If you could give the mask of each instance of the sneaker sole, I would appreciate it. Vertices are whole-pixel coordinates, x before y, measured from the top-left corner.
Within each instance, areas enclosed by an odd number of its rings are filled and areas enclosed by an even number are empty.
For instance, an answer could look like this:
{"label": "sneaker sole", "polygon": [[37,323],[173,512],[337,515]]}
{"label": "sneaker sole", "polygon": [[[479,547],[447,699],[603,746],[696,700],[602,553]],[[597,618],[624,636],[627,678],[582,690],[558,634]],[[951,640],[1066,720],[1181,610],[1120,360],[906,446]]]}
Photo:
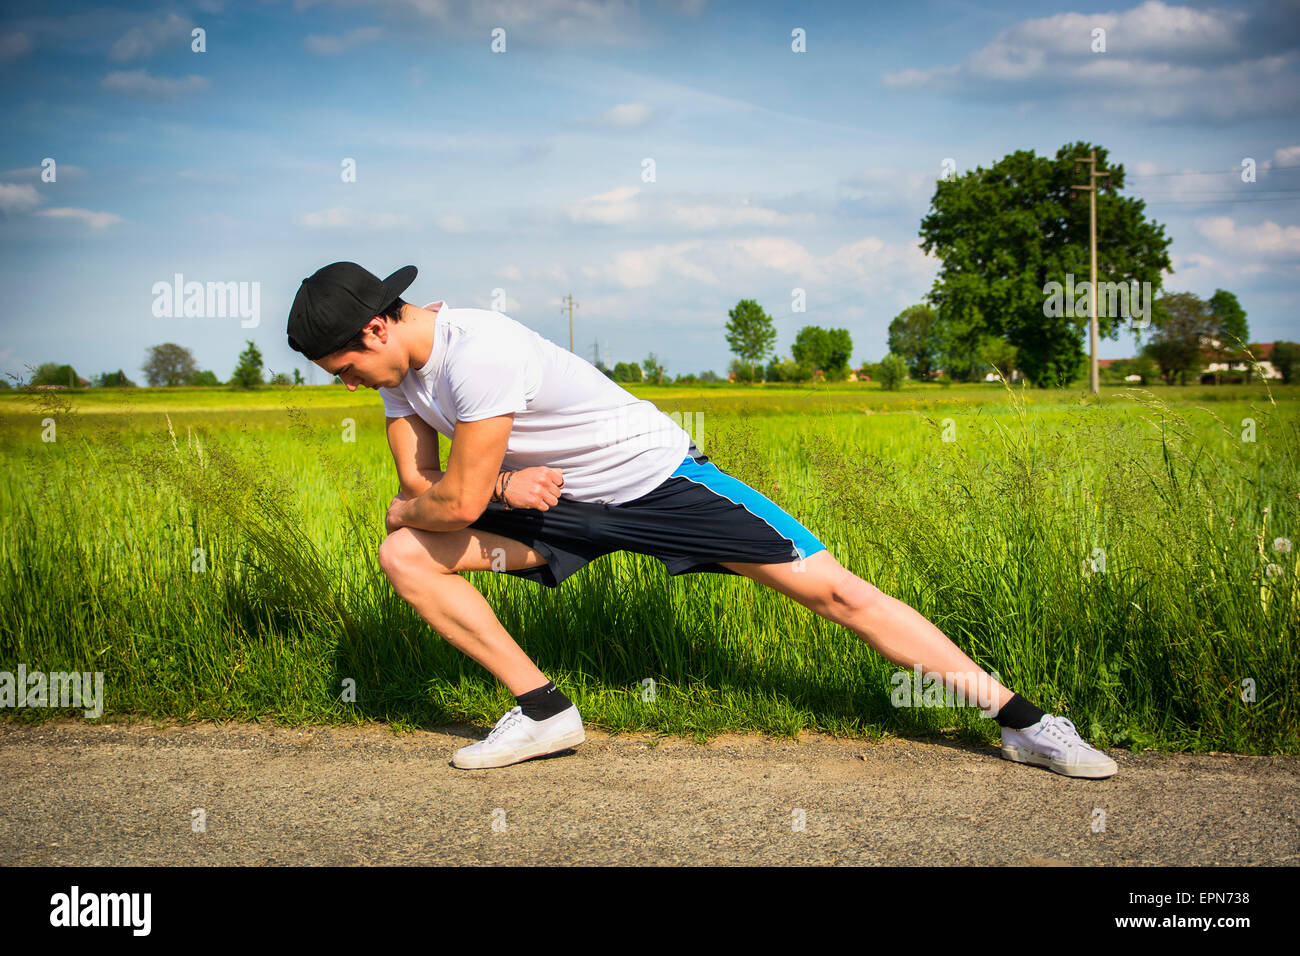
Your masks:
{"label": "sneaker sole", "polygon": [[581,728],[575,731],[551,740],[538,742],[530,746],[491,755],[467,755],[462,757],[459,753],[453,756],[452,762],[455,767],[463,769],[486,769],[511,765],[526,760],[558,752],[577,746],[585,741],[585,730]]}
{"label": "sneaker sole", "polygon": [[1105,764],[1070,764],[1015,746],[1002,746],[1001,753],[1004,758],[1016,762],[1045,767],[1065,776],[1099,779],[1110,777],[1117,772],[1117,766],[1112,760]]}

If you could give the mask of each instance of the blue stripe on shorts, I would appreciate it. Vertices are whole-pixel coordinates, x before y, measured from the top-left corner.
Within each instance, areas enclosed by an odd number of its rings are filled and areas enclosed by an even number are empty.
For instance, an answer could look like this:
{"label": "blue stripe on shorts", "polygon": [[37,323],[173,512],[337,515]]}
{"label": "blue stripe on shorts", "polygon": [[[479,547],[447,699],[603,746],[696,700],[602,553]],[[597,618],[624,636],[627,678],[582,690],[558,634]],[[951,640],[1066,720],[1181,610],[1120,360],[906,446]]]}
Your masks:
{"label": "blue stripe on shorts", "polygon": [[[769,525],[778,534],[791,541],[793,549],[802,559],[827,548],[811,532],[771,500],[733,476],[723,472],[710,461],[699,462],[689,454],[669,477],[682,477],[697,483],[741,506]],[[690,449],[698,455],[698,451],[693,444]]]}

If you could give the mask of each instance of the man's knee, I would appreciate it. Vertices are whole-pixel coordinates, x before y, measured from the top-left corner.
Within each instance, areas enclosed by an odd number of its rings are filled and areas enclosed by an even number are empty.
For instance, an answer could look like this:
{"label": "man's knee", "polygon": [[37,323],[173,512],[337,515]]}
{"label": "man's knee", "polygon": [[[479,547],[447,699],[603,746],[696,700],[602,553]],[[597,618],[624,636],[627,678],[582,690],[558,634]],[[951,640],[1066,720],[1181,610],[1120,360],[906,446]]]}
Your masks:
{"label": "man's knee", "polygon": [[854,615],[869,611],[880,599],[882,595],[878,588],[854,574],[845,570],[833,583],[830,594],[830,608],[833,613]]}
{"label": "man's knee", "polygon": [[435,570],[437,564],[411,528],[400,528],[388,535],[380,545],[378,551],[378,559],[382,571],[392,581],[414,569],[418,569],[427,573],[432,565]]}

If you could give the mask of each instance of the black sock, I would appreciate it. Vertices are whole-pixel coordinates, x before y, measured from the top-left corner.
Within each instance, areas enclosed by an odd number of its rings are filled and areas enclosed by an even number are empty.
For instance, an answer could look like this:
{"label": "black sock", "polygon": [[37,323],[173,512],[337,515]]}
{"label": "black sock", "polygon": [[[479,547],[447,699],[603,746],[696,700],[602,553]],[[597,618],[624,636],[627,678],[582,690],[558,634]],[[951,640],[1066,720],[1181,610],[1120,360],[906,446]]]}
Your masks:
{"label": "black sock", "polygon": [[533,720],[544,720],[562,712],[571,706],[571,701],[550,681],[545,685],[515,698],[525,716]]}
{"label": "black sock", "polygon": [[1018,730],[1028,727],[1036,723],[1044,716],[1044,712],[1017,694],[1014,694],[1005,706],[1001,707],[995,718],[1000,726]]}

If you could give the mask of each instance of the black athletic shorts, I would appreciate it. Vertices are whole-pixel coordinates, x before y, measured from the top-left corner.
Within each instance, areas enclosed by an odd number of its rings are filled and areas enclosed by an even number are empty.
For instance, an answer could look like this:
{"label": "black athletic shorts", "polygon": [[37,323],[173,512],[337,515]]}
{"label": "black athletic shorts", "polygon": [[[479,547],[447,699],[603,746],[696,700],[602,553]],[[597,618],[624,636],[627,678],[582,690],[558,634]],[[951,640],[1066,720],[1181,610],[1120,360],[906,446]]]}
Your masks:
{"label": "black athletic shorts", "polygon": [[656,556],[672,575],[701,572],[735,574],[717,562],[782,563],[804,558],[826,548],[810,531],[766,497],[720,469],[692,444],[682,464],[659,486],[639,498],[618,505],[581,502],[561,497],[557,505],[546,509],[508,509],[493,501],[471,527],[525,543],[547,559],[544,566],[502,572],[552,587],[600,556],[622,550]]}

